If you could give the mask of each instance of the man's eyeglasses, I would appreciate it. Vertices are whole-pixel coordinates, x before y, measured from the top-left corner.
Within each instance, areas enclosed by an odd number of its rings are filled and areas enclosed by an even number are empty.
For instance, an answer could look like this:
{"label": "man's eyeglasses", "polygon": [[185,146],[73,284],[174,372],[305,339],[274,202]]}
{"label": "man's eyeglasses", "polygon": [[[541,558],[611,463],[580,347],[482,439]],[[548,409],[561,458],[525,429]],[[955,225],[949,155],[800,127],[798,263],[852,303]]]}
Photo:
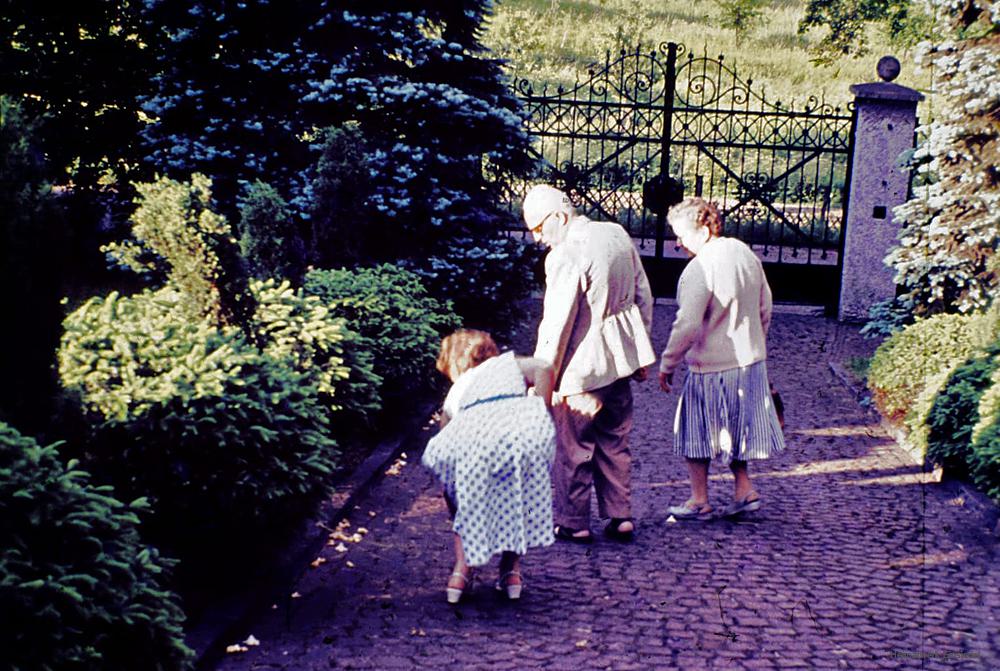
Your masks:
{"label": "man's eyeglasses", "polygon": [[548,219],[555,212],[549,212],[534,226],[528,229],[531,234],[536,235],[540,235],[543,227],[545,223]]}

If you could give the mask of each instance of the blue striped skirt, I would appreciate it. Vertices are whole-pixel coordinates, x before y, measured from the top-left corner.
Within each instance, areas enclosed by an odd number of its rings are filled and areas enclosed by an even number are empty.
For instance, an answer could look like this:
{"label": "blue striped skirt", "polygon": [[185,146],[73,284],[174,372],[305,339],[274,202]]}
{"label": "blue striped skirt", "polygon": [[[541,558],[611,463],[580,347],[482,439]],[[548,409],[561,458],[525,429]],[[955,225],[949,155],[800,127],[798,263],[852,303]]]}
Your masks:
{"label": "blue striped skirt", "polygon": [[786,445],[772,399],[765,360],[747,366],[711,373],[688,373],[678,403],[674,425],[674,453],[692,459],[720,459],[727,463],[767,458],[781,452]]}

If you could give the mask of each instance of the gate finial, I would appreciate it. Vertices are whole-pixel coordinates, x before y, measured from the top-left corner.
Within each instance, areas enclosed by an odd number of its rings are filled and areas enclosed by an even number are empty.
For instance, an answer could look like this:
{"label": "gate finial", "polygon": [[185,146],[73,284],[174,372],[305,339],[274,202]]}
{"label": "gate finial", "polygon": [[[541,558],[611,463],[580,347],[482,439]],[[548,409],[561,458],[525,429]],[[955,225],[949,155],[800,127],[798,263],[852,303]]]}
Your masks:
{"label": "gate finial", "polygon": [[886,82],[891,82],[899,75],[901,68],[899,60],[889,54],[879,59],[876,68],[876,72],[881,79]]}

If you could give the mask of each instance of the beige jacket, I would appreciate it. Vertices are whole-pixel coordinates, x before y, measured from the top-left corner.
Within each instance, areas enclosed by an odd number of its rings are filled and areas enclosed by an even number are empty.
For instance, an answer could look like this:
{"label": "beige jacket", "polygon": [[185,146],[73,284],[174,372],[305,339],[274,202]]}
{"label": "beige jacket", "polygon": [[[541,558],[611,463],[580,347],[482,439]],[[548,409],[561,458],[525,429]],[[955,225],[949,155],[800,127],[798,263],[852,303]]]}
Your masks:
{"label": "beige jacket", "polygon": [[750,365],[766,358],[766,336],[772,313],[772,295],[759,258],[746,244],[734,238],[712,238],[686,266],[679,279],[677,293],[678,309],[668,343],[661,356],[660,372],[672,373],[685,359],[691,371],[699,373],[716,372]]}
{"label": "beige jacket", "polygon": [[552,248],[545,260],[546,285],[543,313],[534,356],[551,363],[557,373],[556,392],[562,396],[604,387],[656,362],[656,355],[650,339],[653,299],[640,257],[629,235],[617,223],[595,222],[578,215],[570,223],[566,238]]}

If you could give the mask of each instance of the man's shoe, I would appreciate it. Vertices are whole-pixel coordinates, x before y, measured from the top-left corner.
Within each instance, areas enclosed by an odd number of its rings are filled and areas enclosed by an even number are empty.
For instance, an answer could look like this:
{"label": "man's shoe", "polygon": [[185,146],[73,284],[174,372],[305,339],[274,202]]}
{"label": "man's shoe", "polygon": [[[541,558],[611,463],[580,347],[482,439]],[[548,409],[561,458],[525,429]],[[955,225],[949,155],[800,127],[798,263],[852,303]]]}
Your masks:
{"label": "man's shoe", "polygon": [[[606,536],[614,540],[622,542],[628,542],[632,541],[634,537],[635,525],[632,519],[628,518],[612,518],[609,522],[604,531]],[[632,524],[632,529],[625,531],[621,531],[621,526],[626,522]]]}
{"label": "man's shoe", "polygon": [[[587,544],[593,542],[593,537],[589,530],[579,530],[557,525],[554,530],[555,539],[578,543]],[[586,531],[585,535],[580,532]]]}

